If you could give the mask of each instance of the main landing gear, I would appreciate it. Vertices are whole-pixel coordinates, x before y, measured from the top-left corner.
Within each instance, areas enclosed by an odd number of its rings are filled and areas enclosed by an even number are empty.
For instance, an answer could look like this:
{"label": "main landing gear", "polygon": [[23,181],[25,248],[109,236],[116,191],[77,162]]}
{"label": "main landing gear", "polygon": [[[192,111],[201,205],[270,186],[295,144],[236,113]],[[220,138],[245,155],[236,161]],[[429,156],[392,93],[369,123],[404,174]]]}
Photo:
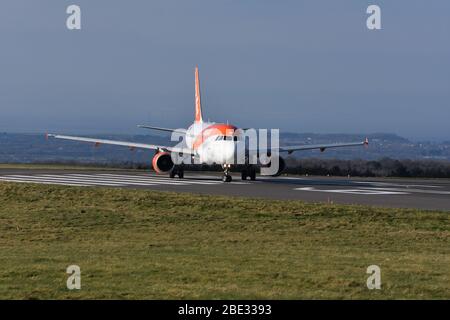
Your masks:
{"label": "main landing gear", "polygon": [[231,166],[230,164],[224,164],[223,166],[224,174],[222,178],[222,181],[225,182],[231,182],[232,180],[232,178],[230,174],[229,173]]}
{"label": "main landing gear", "polygon": [[250,165],[247,165],[241,172],[241,178],[242,180],[246,180],[248,176],[252,181],[256,180],[256,169],[254,166]]}
{"label": "main landing gear", "polygon": [[180,179],[184,178],[184,167],[182,166],[174,166],[174,167],[170,172],[170,178],[175,178],[175,177],[177,174]]}

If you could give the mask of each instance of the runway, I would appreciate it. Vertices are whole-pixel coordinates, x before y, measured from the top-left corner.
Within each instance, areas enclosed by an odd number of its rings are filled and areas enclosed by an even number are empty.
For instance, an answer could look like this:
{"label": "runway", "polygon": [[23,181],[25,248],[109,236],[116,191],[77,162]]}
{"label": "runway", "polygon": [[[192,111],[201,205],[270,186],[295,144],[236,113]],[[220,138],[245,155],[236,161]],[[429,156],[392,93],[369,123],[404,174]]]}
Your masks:
{"label": "runway", "polygon": [[135,188],[153,190],[236,196],[265,198],[283,200],[283,199],[345,204],[356,204],[389,207],[399,207],[442,210],[450,211],[450,179],[401,179],[322,177],[257,177],[257,181],[241,181],[239,175],[234,175],[232,183],[222,183],[220,173],[203,173],[185,172],[185,179],[171,179],[167,176],[156,175],[152,172],[125,170],[70,170],[0,169],[0,181],[22,183],[31,183],[91,187]]}

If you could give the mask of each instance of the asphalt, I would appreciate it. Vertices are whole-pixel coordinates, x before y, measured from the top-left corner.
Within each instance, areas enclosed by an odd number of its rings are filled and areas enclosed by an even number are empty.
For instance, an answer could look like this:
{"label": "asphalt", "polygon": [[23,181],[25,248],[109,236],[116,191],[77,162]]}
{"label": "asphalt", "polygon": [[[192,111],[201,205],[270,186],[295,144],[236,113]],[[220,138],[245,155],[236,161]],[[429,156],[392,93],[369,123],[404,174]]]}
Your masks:
{"label": "asphalt", "polygon": [[233,175],[233,181],[229,183],[221,182],[221,173],[205,173],[185,172],[185,179],[171,179],[166,176],[157,175],[152,172],[119,170],[62,170],[56,169],[48,170],[26,169],[0,169],[0,181],[5,181],[21,183],[37,183],[92,187],[98,186],[120,188],[130,188],[166,191],[189,192],[205,194],[224,195],[273,199],[283,199],[345,204],[356,204],[397,208],[403,207],[407,208],[428,209],[450,211],[450,179],[405,179],[318,177],[257,177],[257,181],[242,181],[238,175]]}

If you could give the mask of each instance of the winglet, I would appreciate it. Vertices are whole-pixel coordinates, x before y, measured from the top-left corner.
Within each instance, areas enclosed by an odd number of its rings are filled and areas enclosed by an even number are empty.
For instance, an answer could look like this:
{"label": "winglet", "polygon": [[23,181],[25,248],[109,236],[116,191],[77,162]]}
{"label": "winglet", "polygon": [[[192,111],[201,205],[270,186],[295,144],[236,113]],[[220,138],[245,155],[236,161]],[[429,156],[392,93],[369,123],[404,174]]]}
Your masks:
{"label": "winglet", "polygon": [[367,147],[369,143],[369,141],[367,137],[366,137],[364,141],[364,145]]}
{"label": "winglet", "polygon": [[45,139],[48,140],[50,139],[48,138],[55,137],[57,136],[54,134],[53,134],[46,132],[45,135]]}

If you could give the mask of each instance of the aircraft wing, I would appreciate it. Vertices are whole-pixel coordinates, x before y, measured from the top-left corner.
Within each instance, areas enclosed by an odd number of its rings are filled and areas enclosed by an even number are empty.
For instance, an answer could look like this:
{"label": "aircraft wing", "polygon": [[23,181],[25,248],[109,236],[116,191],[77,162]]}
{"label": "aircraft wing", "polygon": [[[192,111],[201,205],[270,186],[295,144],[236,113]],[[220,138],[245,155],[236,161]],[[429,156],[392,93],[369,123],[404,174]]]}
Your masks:
{"label": "aircraft wing", "polygon": [[138,148],[163,151],[181,153],[194,155],[193,150],[189,149],[190,148],[173,147],[157,145],[141,143],[130,142],[113,140],[92,138],[84,137],[72,136],[53,134],[47,134],[46,136],[47,138],[51,137],[52,138],[68,140],[86,142],[94,143],[97,146],[103,144],[115,145],[127,147],[133,149]]}
{"label": "aircraft wing", "polygon": [[367,137],[364,141],[360,142],[339,143],[329,144],[308,145],[294,146],[289,146],[281,147],[279,148],[279,152],[287,152],[290,154],[295,151],[309,150],[318,149],[323,152],[325,149],[332,148],[346,147],[355,146],[368,145],[368,140]]}

